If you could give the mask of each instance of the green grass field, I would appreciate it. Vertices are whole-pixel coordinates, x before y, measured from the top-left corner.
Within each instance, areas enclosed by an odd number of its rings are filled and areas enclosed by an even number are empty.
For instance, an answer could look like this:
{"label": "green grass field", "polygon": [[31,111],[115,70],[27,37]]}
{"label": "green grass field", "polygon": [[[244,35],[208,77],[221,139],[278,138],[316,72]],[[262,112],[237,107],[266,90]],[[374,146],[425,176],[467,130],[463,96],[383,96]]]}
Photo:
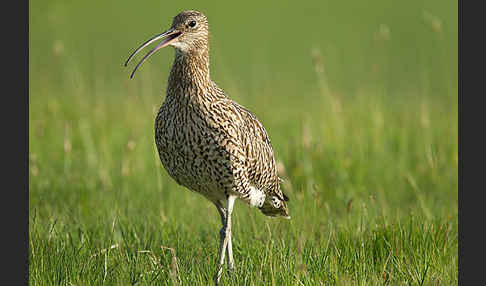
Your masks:
{"label": "green grass field", "polygon": [[269,218],[240,202],[236,203],[233,218],[233,245],[236,271],[222,276],[223,285],[458,285],[458,207],[457,1],[379,1],[368,2],[350,1],[339,4],[334,1],[292,4],[282,2],[224,3],[201,4],[197,2],[140,4],[113,1],[68,3],[64,1],[30,2],[29,99],[29,285],[211,285],[216,265],[220,223],[219,215],[213,205],[200,196],[177,185],[163,169],[155,149],[153,124],[157,110],[163,101],[167,78],[174,53],[171,48],[161,50],[140,68],[133,80],[128,79],[131,69],[122,66],[125,59],[140,43],[169,27],[173,16],[183,9],[199,9],[208,16],[211,30],[211,76],[232,98],[253,111],[265,126],[272,140],[284,189],[288,195],[291,220]]}

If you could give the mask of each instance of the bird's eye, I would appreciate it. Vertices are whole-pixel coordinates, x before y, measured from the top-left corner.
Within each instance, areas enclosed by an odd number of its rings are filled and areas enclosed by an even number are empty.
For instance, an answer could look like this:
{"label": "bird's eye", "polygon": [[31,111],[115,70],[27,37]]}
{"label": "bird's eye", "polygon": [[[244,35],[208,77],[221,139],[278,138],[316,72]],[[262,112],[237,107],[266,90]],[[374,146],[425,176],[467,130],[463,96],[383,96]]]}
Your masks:
{"label": "bird's eye", "polygon": [[189,22],[189,26],[191,27],[195,27],[196,25],[196,21],[193,20]]}

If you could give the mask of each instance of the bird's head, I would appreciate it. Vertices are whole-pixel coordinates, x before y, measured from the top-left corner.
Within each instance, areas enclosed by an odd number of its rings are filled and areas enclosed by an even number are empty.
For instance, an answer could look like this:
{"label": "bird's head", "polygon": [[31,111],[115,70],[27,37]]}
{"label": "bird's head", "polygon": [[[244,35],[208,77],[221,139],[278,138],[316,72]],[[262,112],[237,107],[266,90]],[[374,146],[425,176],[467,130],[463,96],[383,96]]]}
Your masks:
{"label": "bird's head", "polygon": [[176,36],[167,43],[183,53],[197,53],[207,49],[209,36],[207,17],[198,11],[184,11],[175,16],[171,28],[168,30],[173,30]]}
{"label": "bird's head", "polygon": [[141,50],[150,44],[160,39],[164,39],[148,53],[144,57],[136,66],[130,77],[132,78],[135,72],[142,63],[149,57],[161,48],[168,46],[172,46],[179,52],[182,54],[199,54],[208,50],[209,33],[208,26],[208,22],[206,16],[200,12],[192,10],[184,11],[174,17],[171,27],[166,31],[151,38],[135,50],[130,56],[125,63],[125,67],[133,57]]}

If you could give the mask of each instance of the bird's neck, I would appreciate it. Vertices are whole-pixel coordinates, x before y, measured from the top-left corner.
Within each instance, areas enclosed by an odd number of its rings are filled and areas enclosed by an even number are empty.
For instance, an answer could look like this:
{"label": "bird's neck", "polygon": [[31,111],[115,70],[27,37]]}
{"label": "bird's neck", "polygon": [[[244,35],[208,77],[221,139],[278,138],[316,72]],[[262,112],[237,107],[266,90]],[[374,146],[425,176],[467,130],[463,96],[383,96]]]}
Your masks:
{"label": "bird's neck", "polygon": [[209,53],[207,49],[199,52],[183,53],[176,49],[176,54],[169,77],[168,88],[175,92],[184,93],[187,91],[192,91],[191,94],[207,91],[211,82],[209,70]]}
{"label": "bird's neck", "polygon": [[208,50],[206,49],[200,52],[191,54],[186,53],[184,54],[176,50],[176,55],[169,77],[166,96],[166,101],[175,102],[181,106],[205,106],[207,108],[212,102],[226,98],[225,94],[215,83],[211,81],[209,71],[209,61]]}

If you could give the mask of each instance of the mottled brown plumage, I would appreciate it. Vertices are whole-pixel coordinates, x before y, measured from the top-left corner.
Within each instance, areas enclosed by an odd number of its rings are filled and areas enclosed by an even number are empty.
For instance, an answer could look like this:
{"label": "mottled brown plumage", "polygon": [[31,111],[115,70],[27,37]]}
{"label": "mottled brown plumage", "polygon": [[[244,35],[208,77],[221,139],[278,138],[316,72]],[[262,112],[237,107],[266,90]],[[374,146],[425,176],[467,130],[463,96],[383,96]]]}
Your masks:
{"label": "mottled brown plumage", "polygon": [[156,39],[166,38],[146,55],[135,69],[147,58],[160,48],[169,45],[175,47],[175,59],[169,76],[165,99],[157,115],[155,122],[155,141],[162,164],[172,178],[179,184],[202,195],[215,204],[221,216],[223,225],[220,244],[220,265],[216,277],[216,284],[221,274],[221,266],[224,260],[225,248],[228,253],[228,263],[231,269],[233,265],[231,245],[231,214],[234,201],[237,197],[252,206],[258,207],[264,215],[289,217],[286,201],[288,197],[281,191],[272,146],[266,130],[254,115],[244,107],[233,101],[210,79],[209,66],[209,35],[207,18],[201,13],[196,11],[183,11],[175,17],[170,29],[148,41],[133,53],[128,62],[135,53]]}

